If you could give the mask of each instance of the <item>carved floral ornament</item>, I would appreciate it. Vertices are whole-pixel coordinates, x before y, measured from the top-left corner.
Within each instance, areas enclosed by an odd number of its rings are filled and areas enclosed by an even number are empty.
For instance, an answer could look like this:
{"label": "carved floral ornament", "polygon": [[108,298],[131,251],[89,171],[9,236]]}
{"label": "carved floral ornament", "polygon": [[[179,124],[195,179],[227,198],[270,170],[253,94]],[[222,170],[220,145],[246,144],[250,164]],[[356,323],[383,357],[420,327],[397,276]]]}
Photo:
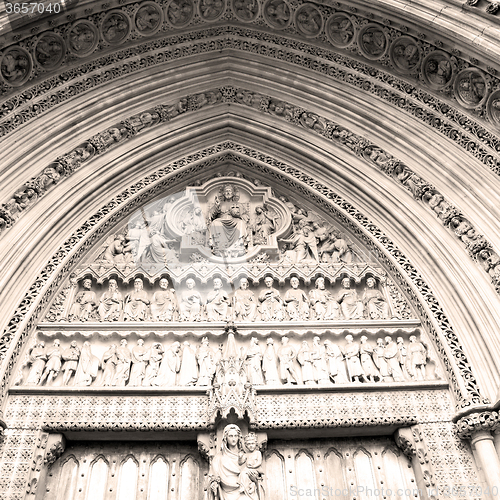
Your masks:
{"label": "carved floral ornament", "polygon": [[[476,381],[457,338],[433,294],[411,264],[392,243],[365,217],[325,186],[296,169],[256,151],[231,143],[224,143],[200,152],[201,158],[208,158],[194,165],[189,165],[193,158],[180,160],[148,176],[110,202],[87,221],[57,253],[44,270],[24,299],[22,306],[9,323],[2,337],[3,348],[1,352],[5,352],[12,339],[16,340],[11,360],[15,360],[38,318],[34,315],[28,316],[27,311],[37,303],[39,310],[51,300],[61,280],[83,252],[87,252],[97,241],[98,235],[112,227],[127,214],[139,209],[144,204],[144,193],[149,191],[149,196],[157,196],[169,186],[182,182],[219,163],[228,160],[219,153],[226,151],[230,153],[230,160],[234,165],[246,170],[254,171],[279,184],[285,182],[292,189],[303,191],[303,185],[309,186],[308,195],[309,202],[316,205],[337,218],[360,239],[369,251],[376,252],[378,258],[391,273],[397,283],[417,308],[424,325],[435,344],[439,357],[443,360],[459,406],[468,406],[482,403],[485,399],[481,397]],[[448,342],[452,352],[458,357],[459,363],[447,358],[447,351],[441,343],[443,337]],[[13,365],[9,361],[2,384],[5,392]],[[67,260],[64,268],[55,278],[54,273],[62,258]],[[407,279],[400,274],[401,267],[405,269],[415,285],[408,286]],[[445,332],[444,336],[436,334],[435,323]],[[80,244],[78,254],[70,255],[75,244]],[[427,316],[428,307],[436,318],[431,322]],[[385,247],[391,257],[380,251],[379,245]],[[418,302],[423,299],[428,303],[424,308]],[[99,226],[99,232],[94,232],[94,226]],[[258,158],[260,163],[254,162],[251,158]],[[456,376],[463,377],[462,381],[457,381]],[[394,265],[393,259],[398,260],[398,266]],[[296,183],[295,179],[300,179],[300,185]],[[212,158],[212,154],[217,154],[217,158]],[[422,294],[417,296],[416,289]],[[270,164],[265,167],[262,162]]]}
{"label": "carved floral ornament", "polygon": [[[236,89],[232,87],[224,87],[181,98],[172,104],[160,105],[133,116],[94,136],[69,153],[58,158],[37,176],[20,188],[8,202],[0,207],[0,233],[12,226],[25,210],[35,204],[37,200],[56,184],[96,156],[135,136],[145,130],[158,124],[170,121],[180,115],[223,102],[229,102],[250,107],[271,115],[278,120],[285,120],[311,132],[319,134],[336,145],[345,147],[358,156],[364,159],[400,184],[432,211],[444,226],[449,228],[464,246],[474,261],[479,263],[489,276],[496,290],[500,294],[500,257],[486,238],[475,230],[472,222],[450,203],[431,185],[401,162],[382,149],[334,122],[302,108],[280,100],[244,89]],[[465,89],[470,87],[472,79],[478,75],[472,70],[466,70],[461,77],[462,98],[472,100],[479,97]],[[500,109],[500,90],[492,95],[492,116],[500,121],[500,112],[495,112],[496,108]],[[429,65],[435,60],[426,58],[423,63]],[[436,68],[445,60],[436,58]],[[406,50],[407,45],[403,44],[400,50]],[[181,232],[177,229],[177,237]]]}

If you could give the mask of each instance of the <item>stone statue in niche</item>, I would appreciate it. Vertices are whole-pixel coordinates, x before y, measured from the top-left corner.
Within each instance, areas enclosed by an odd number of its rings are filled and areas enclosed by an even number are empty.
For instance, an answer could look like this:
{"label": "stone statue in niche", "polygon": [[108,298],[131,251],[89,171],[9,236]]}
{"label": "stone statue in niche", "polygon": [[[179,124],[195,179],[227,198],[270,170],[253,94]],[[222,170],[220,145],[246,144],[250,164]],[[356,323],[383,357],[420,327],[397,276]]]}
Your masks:
{"label": "stone statue in niche", "polygon": [[42,341],[38,341],[32,349],[29,355],[28,364],[31,367],[26,380],[26,385],[38,385],[44,369],[47,359],[47,354],[45,348],[45,343]]}
{"label": "stone statue in niche", "polygon": [[380,374],[373,360],[373,350],[372,346],[368,343],[366,335],[360,338],[360,343],[359,347],[360,351],[360,359],[363,370],[366,377],[369,382],[374,382],[380,380]]}
{"label": "stone statue in niche", "polygon": [[117,344],[111,344],[110,348],[105,351],[103,355],[101,364],[103,371],[101,386],[111,386],[113,380],[115,375],[116,370],[116,366],[118,362],[117,353]]}
{"label": "stone statue in niche", "polygon": [[313,319],[321,321],[326,320],[335,320],[340,318],[340,306],[333,296],[331,292],[325,289],[325,279],[322,277],[318,277],[315,282],[315,289],[309,291],[309,298],[313,314]]}
{"label": "stone statue in niche", "polygon": [[247,225],[248,219],[248,211],[242,204],[238,203],[239,197],[236,188],[231,184],[226,184],[220,188],[220,196],[215,196],[214,203],[209,212],[209,245],[215,255],[230,257],[237,257],[245,254],[249,241],[249,233]]}
{"label": "stone statue in niche", "polygon": [[226,321],[228,317],[228,313],[230,302],[229,296],[223,289],[223,281],[219,278],[214,278],[213,283],[213,290],[208,293],[206,307],[208,321]]}
{"label": "stone statue in niche", "polygon": [[388,374],[392,377],[395,382],[403,382],[405,381],[401,367],[399,361],[399,350],[397,345],[390,336],[386,336],[385,339],[384,357],[386,361],[388,370]]}
{"label": "stone statue in niche", "polygon": [[253,245],[265,245],[268,243],[270,235],[275,232],[278,225],[277,220],[277,215],[268,208],[266,204],[255,207],[255,216],[252,229],[253,231]]}
{"label": "stone statue in niche", "polygon": [[282,337],[281,341],[282,344],[278,351],[278,355],[280,372],[280,378],[283,384],[287,385],[298,384],[302,384],[302,379],[296,369],[295,365],[297,357],[297,354],[293,346],[290,345],[288,337]]}
{"label": "stone statue in niche", "polygon": [[131,320],[140,320],[142,321],[146,319],[147,308],[150,303],[147,292],[143,288],[143,280],[137,277],[134,281],[134,290],[126,295],[124,305],[124,321]]}
{"label": "stone statue in niche", "polygon": [[319,255],[318,253],[316,236],[309,225],[309,222],[305,219],[303,219],[298,221],[298,227],[290,239],[280,239],[281,242],[289,245],[291,250],[295,252],[293,259],[293,263],[302,262],[308,260],[312,260],[319,263]]}
{"label": "stone statue in niche", "polygon": [[252,337],[250,341],[250,345],[246,351],[244,355],[246,369],[248,381],[253,385],[263,385],[264,381],[262,367],[263,356],[259,345],[259,341],[256,337]]}
{"label": "stone statue in niche", "polygon": [[186,281],[187,290],[182,292],[179,306],[180,310],[181,320],[186,321],[201,321],[201,313],[203,302],[201,294],[194,289],[196,284],[194,279],[188,278]]}
{"label": "stone statue in niche", "polygon": [[410,380],[411,376],[409,375],[408,366],[408,352],[406,347],[404,343],[404,339],[401,337],[397,337],[396,341],[398,349],[398,360],[402,370],[403,374],[404,380]]}
{"label": "stone statue in niche", "polygon": [[151,301],[151,317],[153,321],[172,321],[177,310],[177,302],[174,289],[168,289],[169,283],[168,278],[162,278],[159,283],[160,291],[155,292]]}
{"label": "stone statue in niche", "polygon": [[298,278],[292,277],[290,280],[290,284],[292,288],[287,291],[284,297],[284,301],[289,318],[293,321],[306,320],[309,318],[309,300],[305,292],[298,288],[300,283]]}
{"label": "stone statue in niche", "polygon": [[163,358],[156,377],[153,381],[151,385],[163,387],[171,387],[176,385],[176,379],[181,367],[181,359],[180,352],[181,346],[180,342],[177,341],[172,344],[170,348],[165,351]]}
{"label": "stone statue in niche", "polygon": [[95,314],[97,306],[97,297],[94,291],[91,290],[92,284],[92,279],[84,279],[83,283],[82,284],[84,289],[76,294],[75,301],[71,307],[68,317],[69,321],[88,321],[95,318]]}
{"label": "stone statue in niche", "polygon": [[273,278],[268,276],[264,280],[266,287],[259,295],[260,309],[261,316],[264,321],[282,321],[284,318],[283,301],[278,290],[272,287],[274,282]]}
{"label": "stone statue in niche", "polygon": [[92,354],[90,342],[85,341],[82,347],[75,376],[74,386],[90,386],[97,376],[100,363],[98,358]]}
{"label": "stone statue in niche", "polygon": [[416,336],[410,336],[410,343],[408,347],[409,367],[410,374],[413,380],[425,380],[426,376],[426,372],[427,350],[425,346],[420,342],[418,342]]}
{"label": "stone statue in niche", "polygon": [[312,362],[313,371],[314,379],[318,384],[324,385],[330,383],[329,376],[327,368],[326,359],[326,351],[324,347],[320,343],[320,337],[317,336],[313,338],[313,343],[311,347],[310,354]]}
{"label": "stone statue in niche", "polygon": [[384,356],[385,350],[385,343],[382,338],[378,338],[376,341],[377,346],[374,350],[373,354],[373,358],[374,362],[380,373],[381,381],[387,382],[391,380],[388,369],[387,361]]}
{"label": "stone statue in niche", "polygon": [[201,339],[201,344],[198,348],[196,352],[196,358],[198,365],[198,377],[196,385],[199,386],[207,386],[212,384],[212,380],[215,373],[214,352],[209,346],[209,342],[207,336]]}
{"label": "stone statue in niche", "polygon": [[360,350],[359,344],[355,343],[351,334],[345,337],[346,343],[344,349],[345,357],[347,365],[347,371],[349,380],[355,382],[361,382],[364,378],[364,372],[360,360],[359,356]]}
{"label": "stone statue in niche", "polygon": [[63,350],[61,356],[64,363],[62,367],[63,375],[63,380],[62,382],[64,386],[67,386],[73,374],[75,374],[78,366],[78,362],[80,355],[80,349],[79,349],[76,341],[72,341],[69,348]]}
{"label": "stone statue in niche", "polygon": [[236,320],[245,321],[254,321],[257,310],[257,301],[254,292],[248,289],[249,287],[249,283],[247,278],[241,278],[240,283],[240,287],[234,292],[233,301],[234,312]]}
{"label": "stone statue in niche", "polygon": [[145,374],[144,378],[142,382],[142,386],[148,387],[153,385],[156,378],[157,378],[159,371],[161,362],[163,357],[164,351],[161,343],[154,342],[149,350],[147,357],[148,363],[145,370]]}
{"label": "stone statue in niche", "polygon": [[272,338],[268,338],[266,342],[266,348],[262,364],[262,368],[264,375],[266,385],[279,385],[278,362],[274,346],[274,342]]}
{"label": "stone statue in niche", "polygon": [[119,321],[122,307],[122,296],[118,289],[117,281],[114,279],[110,279],[109,284],[108,291],[102,294],[98,308],[99,317],[101,321]]}
{"label": "stone statue in niche", "polygon": [[144,345],[144,339],[139,339],[136,346],[132,348],[131,355],[132,366],[130,371],[130,375],[128,385],[131,386],[141,386],[146,374],[146,368],[148,361],[149,354],[147,349]]}
{"label": "stone statue in niche", "polygon": [[256,437],[249,435],[246,441],[249,447],[245,450],[244,444],[240,428],[234,424],[229,424],[224,428],[221,447],[212,460],[207,481],[207,500],[265,500],[264,491],[261,484],[263,477],[261,468],[262,460],[262,455],[256,448]]}
{"label": "stone statue in niche", "polygon": [[327,338],[324,342],[326,363],[329,376],[332,382],[339,384],[348,383],[349,381],[347,374],[343,351],[341,349],[338,345],[334,344]]}
{"label": "stone statue in niche", "polygon": [[343,289],[337,294],[337,302],[340,304],[342,313],[343,319],[347,320],[352,319],[363,319],[363,305],[358,296],[356,290],[351,288],[350,282],[350,278],[345,278],[341,281]]}
{"label": "stone statue in niche", "polygon": [[122,387],[126,385],[127,381],[129,380],[131,363],[132,361],[132,354],[128,346],[127,340],[123,339],[120,342],[120,346],[116,350],[116,355],[117,359],[115,373],[111,382],[112,386]]}
{"label": "stone statue in niche", "polygon": [[383,319],[381,320],[389,319],[390,315],[389,309],[389,305],[380,291],[376,288],[376,282],[374,278],[369,277],[366,281],[366,287],[362,299],[368,319]]}
{"label": "stone statue in niche", "polygon": [[57,377],[61,369],[62,361],[61,363],[62,354],[60,346],[60,341],[56,338],[53,343],[53,347],[47,351],[47,357],[48,359],[38,385],[42,385],[46,380],[46,385],[49,385],[51,381]]}
{"label": "stone statue in niche", "polygon": [[190,343],[186,340],[183,344],[182,353],[181,364],[179,374],[179,378],[178,385],[185,386],[194,386],[198,379],[198,369],[196,355],[195,351],[191,347]]}
{"label": "stone statue in niche", "polygon": [[316,382],[314,378],[313,363],[309,346],[308,342],[304,340],[299,351],[297,355],[297,359],[302,369],[302,380],[305,385],[315,385]]}

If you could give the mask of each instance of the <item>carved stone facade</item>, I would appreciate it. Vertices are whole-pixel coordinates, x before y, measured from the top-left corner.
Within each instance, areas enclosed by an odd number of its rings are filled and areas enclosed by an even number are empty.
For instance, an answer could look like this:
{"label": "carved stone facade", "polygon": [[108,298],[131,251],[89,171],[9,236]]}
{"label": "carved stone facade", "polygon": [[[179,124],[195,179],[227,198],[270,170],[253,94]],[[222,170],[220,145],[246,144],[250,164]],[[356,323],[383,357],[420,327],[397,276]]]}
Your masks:
{"label": "carved stone facade", "polygon": [[398,498],[488,498],[500,486],[497,315],[500,290],[500,179],[500,106],[498,2],[449,0],[426,2],[243,0],[176,0],[132,2],[115,0],[105,3],[65,3],[63,11],[25,17],[6,3],[7,22],[0,27],[0,134],[3,138],[0,211],[0,326],[0,500],[123,500],[282,500],[297,497]]}

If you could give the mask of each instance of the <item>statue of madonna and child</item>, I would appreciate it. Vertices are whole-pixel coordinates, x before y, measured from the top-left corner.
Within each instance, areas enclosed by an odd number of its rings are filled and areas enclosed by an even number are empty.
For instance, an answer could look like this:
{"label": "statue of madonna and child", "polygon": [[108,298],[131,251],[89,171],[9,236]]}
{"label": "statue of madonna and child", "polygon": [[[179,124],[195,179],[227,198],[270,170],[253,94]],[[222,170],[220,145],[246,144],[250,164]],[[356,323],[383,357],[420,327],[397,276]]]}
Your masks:
{"label": "statue of madonna and child", "polygon": [[262,482],[263,478],[262,465],[262,455],[257,446],[257,436],[251,432],[243,439],[240,428],[234,424],[229,424],[224,428],[221,448],[213,458],[210,467],[206,500],[265,500]]}

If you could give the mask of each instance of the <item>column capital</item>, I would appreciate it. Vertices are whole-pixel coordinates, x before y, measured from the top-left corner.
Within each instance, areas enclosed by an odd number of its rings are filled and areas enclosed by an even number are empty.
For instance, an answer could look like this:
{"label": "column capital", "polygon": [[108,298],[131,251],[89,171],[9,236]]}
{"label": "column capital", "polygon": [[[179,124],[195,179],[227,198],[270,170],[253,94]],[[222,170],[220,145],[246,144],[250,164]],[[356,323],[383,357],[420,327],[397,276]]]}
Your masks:
{"label": "column capital", "polygon": [[500,416],[498,412],[494,411],[478,411],[480,412],[471,413],[459,419],[456,423],[456,428],[458,436],[462,439],[470,439],[474,437],[476,433],[483,431],[493,431],[500,427]]}

